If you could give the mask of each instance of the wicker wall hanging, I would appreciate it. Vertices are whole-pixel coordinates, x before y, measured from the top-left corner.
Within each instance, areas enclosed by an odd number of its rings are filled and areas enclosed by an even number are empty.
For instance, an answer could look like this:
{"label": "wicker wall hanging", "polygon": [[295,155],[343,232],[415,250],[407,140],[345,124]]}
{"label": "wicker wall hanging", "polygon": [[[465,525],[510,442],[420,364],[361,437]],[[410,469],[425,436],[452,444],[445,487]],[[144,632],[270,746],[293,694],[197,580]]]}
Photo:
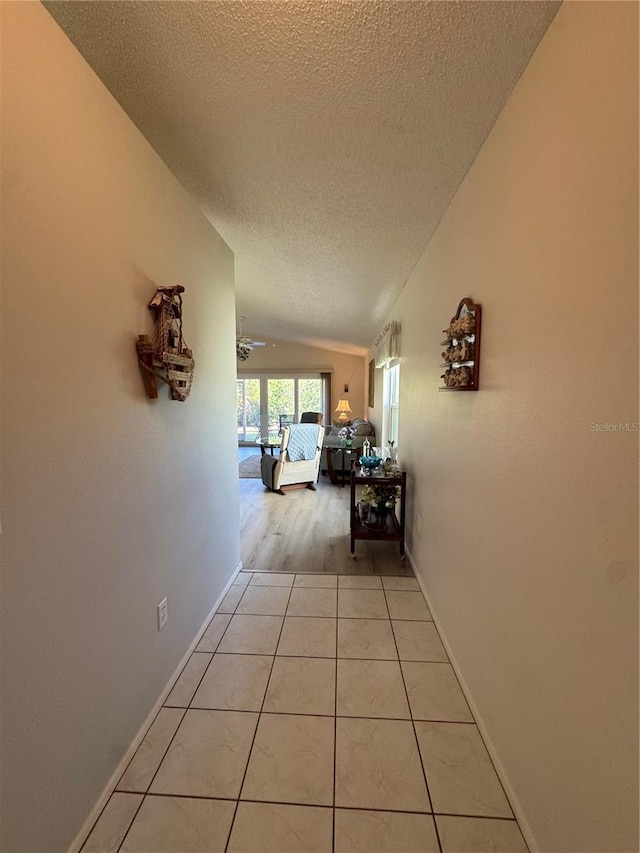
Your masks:
{"label": "wicker wall hanging", "polygon": [[147,335],[139,335],[136,347],[146,393],[150,399],[158,398],[157,379],[169,385],[171,400],[184,401],[188,398],[192,384],[195,364],[192,352],[186,345],[182,333],[182,295],[184,287],[178,285],[171,287],[159,287],[148,306],[154,316],[155,328],[152,342]]}

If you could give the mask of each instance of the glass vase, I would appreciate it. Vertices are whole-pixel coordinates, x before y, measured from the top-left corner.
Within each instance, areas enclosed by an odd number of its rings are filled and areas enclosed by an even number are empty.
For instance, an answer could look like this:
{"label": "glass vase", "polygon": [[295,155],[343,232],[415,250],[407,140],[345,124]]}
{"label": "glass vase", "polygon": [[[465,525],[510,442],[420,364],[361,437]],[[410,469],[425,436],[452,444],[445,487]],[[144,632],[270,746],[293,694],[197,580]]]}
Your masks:
{"label": "glass vase", "polygon": [[360,501],[358,504],[358,511],[360,522],[364,525],[368,524],[370,520],[371,508],[370,504]]}

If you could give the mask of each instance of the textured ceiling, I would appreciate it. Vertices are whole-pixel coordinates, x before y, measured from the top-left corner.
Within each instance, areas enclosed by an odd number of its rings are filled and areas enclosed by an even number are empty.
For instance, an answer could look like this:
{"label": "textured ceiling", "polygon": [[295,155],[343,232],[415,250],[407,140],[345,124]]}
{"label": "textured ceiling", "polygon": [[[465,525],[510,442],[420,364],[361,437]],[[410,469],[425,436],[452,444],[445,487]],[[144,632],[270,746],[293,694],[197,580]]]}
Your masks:
{"label": "textured ceiling", "polygon": [[558,2],[434,2],[311,0],[145,2],[73,1],[44,3],[93,68],[235,252],[238,314],[246,314],[245,333],[325,344],[343,349],[368,346],[431,236],[558,7]]}

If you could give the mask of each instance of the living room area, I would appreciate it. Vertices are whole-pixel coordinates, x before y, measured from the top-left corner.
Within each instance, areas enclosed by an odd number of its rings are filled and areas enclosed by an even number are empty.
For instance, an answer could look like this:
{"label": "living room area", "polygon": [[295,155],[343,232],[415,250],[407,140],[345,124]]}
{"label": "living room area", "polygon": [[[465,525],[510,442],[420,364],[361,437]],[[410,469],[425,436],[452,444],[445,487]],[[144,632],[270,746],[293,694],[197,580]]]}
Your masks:
{"label": "living room area", "polygon": [[[349,545],[350,521],[350,471],[357,466],[363,453],[389,455],[389,445],[397,447],[399,419],[399,358],[387,358],[379,369],[366,350],[361,355],[266,338],[254,346],[239,334],[244,347],[251,347],[238,356],[237,393],[238,458],[240,479],[241,539],[243,565],[256,570],[291,571],[325,572],[343,574],[412,575],[410,564],[401,557],[397,543],[361,541],[352,557]],[[263,457],[278,458],[283,431],[290,424],[317,419],[322,426],[322,446],[314,491],[286,489],[286,498],[275,494],[267,488],[261,465]]]}

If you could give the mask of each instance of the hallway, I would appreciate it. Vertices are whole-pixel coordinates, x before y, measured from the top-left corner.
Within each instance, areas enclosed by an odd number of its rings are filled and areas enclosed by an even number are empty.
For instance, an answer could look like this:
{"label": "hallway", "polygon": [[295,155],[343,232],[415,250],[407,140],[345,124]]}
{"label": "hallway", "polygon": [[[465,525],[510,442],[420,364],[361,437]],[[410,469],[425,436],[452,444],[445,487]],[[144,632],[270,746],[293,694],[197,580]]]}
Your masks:
{"label": "hallway", "polygon": [[526,847],[415,578],[242,572],[237,577],[207,628],[82,849],[84,853],[370,853],[489,853],[526,853]]}

